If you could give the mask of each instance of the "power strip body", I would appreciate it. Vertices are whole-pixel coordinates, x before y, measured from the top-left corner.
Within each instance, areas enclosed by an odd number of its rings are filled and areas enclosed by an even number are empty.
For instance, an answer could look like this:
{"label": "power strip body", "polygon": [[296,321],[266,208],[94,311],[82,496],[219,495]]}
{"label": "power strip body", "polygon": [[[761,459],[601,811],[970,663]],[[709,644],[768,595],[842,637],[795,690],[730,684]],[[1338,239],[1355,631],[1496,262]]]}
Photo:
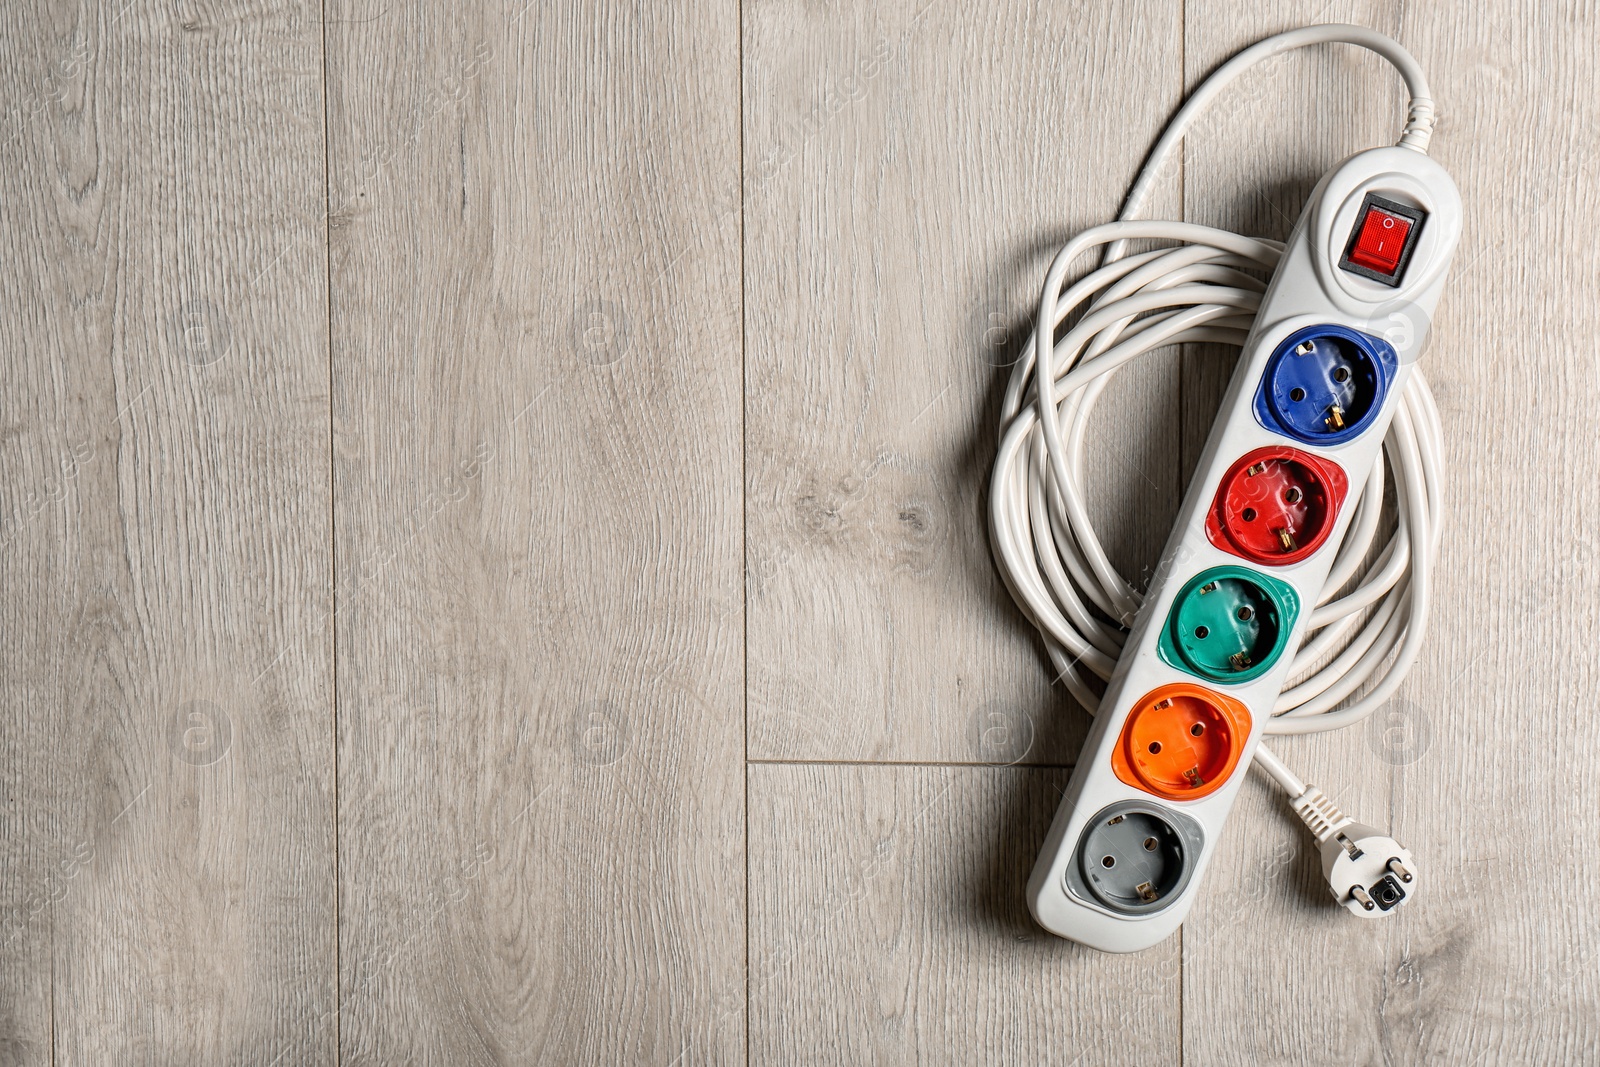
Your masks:
{"label": "power strip body", "polygon": [[[1268,288],[1169,539],[1028,883],[1029,907],[1042,926],[1057,934],[1106,951],[1130,952],[1157,943],[1178,928],[1191,905],[1355,508],[1424,342],[1461,229],[1461,200],[1447,172],[1428,156],[1408,148],[1388,147],[1363,152],[1338,165],[1315,188]],[[1296,545],[1292,563],[1261,563],[1231,548],[1215,529],[1219,488],[1225,477],[1238,477],[1241,456],[1289,447],[1348,483],[1314,550]],[[1269,365],[1288,368],[1285,341],[1312,334],[1333,344],[1361,345],[1378,359],[1378,394],[1355,433],[1335,431],[1333,414],[1317,432],[1295,436],[1306,425],[1291,413],[1275,423],[1268,388],[1298,382],[1287,369],[1266,380]],[[1221,777],[1199,782],[1191,800],[1180,795],[1199,775],[1157,791],[1128,780],[1145,748],[1130,753],[1129,715],[1154,716],[1157,692],[1212,694],[1224,715],[1193,724],[1235,731],[1232,758]],[[1174,652],[1177,633],[1209,635],[1202,627],[1180,632],[1172,614],[1181,593],[1187,610],[1205,590],[1193,583],[1205,573],[1238,577],[1224,586],[1270,593],[1257,610],[1276,608],[1281,642],[1264,670],[1246,660],[1227,660],[1234,673],[1208,677]],[[1163,886],[1138,885],[1138,899],[1106,896],[1093,863],[1124,857],[1123,870],[1141,870],[1146,859],[1167,857],[1166,872],[1179,854],[1182,877]],[[1380,275],[1390,253],[1367,224],[1411,228],[1392,282]],[[1087,857],[1106,833],[1123,845],[1143,831],[1148,857],[1107,847],[1105,856]],[[1357,247],[1370,236],[1377,252]]]}

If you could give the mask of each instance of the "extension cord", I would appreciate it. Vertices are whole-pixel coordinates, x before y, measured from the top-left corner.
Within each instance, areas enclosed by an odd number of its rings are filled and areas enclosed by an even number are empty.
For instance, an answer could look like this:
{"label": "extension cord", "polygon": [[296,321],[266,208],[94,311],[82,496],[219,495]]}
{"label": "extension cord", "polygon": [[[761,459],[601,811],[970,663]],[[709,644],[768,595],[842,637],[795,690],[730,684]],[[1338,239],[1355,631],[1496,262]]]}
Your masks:
{"label": "extension cord", "polygon": [[[1119,221],[1080,233],[1059,253],[1047,274],[1034,333],[1008,384],[991,493],[991,532],[997,564],[1015,598],[1039,629],[1061,681],[1096,718],[1029,883],[1029,906],[1045,929],[1104,950],[1133,951],[1168,937],[1188,912],[1251,759],[1282,787],[1321,847],[1331,893],[1353,914],[1376,918],[1409,899],[1418,887],[1414,857],[1390,837],[1354,822],[1259,743],[1263,733],[1308,733],[1361,721],[1393,694],[1416,659],[1426,622],[1430,571],[1439,533],[1441,431],[1427,383],[1415,366],[1461,229],[1460,199],[1447,173],[1425,154],[1434,119],[1425,78],[1410,54],[1383,35],[1355,26],[1318,26],[1272,37],[1240,53],[1204,82],[1174,117],[1132,188]],[[1323,177],[1286,245],[1187,223],[1132,221],[1162,164],[1193,120],[1225,84],[1268,56],[1322,41],[1352,43],[1379,53],[1401,72],[1412,99],[1399,145],[1359,153]],[[1154,577],[1142,597],[1111,566],[1087,517],[1081,492],[1087,419],[1111,372],[1146,351],[1196,341],[1242,344],[1242,356]],[[1399,515],[1393,538],[1364,570],[1378,528],[1385,482],[1380,446],[1394,472]],[[1079,255],[1104,246],[1102,265],[1068,288],[1066,276]],[[1180,245],[1124,256],[1126,240],[1180,241]],[[1109,682],[1097,699],[1079,667]],[[1246,271],[1273,271],[1269,288]]]}

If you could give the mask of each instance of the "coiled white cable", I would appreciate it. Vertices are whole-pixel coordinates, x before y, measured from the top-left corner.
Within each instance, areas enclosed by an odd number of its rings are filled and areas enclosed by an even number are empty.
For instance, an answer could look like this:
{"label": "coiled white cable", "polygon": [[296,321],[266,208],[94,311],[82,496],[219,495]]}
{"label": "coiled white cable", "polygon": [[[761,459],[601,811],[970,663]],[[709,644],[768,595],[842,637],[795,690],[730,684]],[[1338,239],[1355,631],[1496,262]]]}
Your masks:
{"label": "coiled white cable", "polygon": [[[1175,115],[1131,189],[1118,221],[1086,230],[1063,247],[1047,273],[1033,335],[1013,370],[1002,407],[1000,444],[990,490],[991,541],[998,567],[1018,603],[1042,633],[1048,654],[1067,690],[1092,714],[1100,702],[1084,673],[1109,678],[1142,596],[1112,565],[1086,512],[1083,491],[1088,419],[1112,372],[1144,353],[1189,341],[1243,345],[1266,287],[1253,272],[1272,273],[1284,245],[1189,223],[1133,220],[1164,163],[1201,110],[1230,82],[1258,62],[1291,49],[1327,42],[1358,44],[1384,57],[1401,73],[1412,99],[1400,145],[1426,151],[1434,113],[1425,77],[1413,57],[1394,41],[1364,27],[1326,24],[1268,38],[1236,55],[1208,78]],[[1352,503],[1356,509],[1315,609],[1266,733],[1299,734],[1335,729],[1363,720],[1392,696],[1416,660],[1427,621],[1431,570],[1440,535],[1442,435],[1436,406],[1422,372],[1413,368],[1383,447],[1395,481],[1398,525],[1382,550],[1365,568],[1379,528],[1385,485],[1384,463],[1378,463]],[[1294,798],[1308,787],[1265,746],[1257,746],[1255,762]],[[1103,248],[1101,266],[1067,287],[1068,272],[1081,255]],[[1126,256],[1126,242],[1143,238],[1179,244]],[[1080,311],[1080,317],[1056,344],[1040,344]],[[1343,704],[1367,683],[1374,683],[1359,699]]]}

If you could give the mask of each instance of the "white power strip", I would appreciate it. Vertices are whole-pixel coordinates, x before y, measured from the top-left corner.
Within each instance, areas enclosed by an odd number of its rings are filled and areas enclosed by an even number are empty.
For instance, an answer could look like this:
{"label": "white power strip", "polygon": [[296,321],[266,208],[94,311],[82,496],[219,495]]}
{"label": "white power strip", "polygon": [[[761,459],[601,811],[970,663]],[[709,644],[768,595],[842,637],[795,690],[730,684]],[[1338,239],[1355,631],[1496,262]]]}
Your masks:
{"label": "white power strip", "polygon": [[[1332,26],[1297,31],[1264,41],[1223,66],[1185,105],[1153,153],[1119,222],[1084,232],[1061,250],[1046,279],[1034,339],[1012,379],[990,501],[996,560],[1019,602],[1039,626],[1064,683],[1097,717],[1028,885],[1035,918],[1050,931],[1111,952],[1136,950],[1167,937],[1185,917],[1252,758],[1280,783],[1321,846],[1334,898],[1360,916],[1384,915],[1415,893],[1418,871],[1410,853],[1384,834],[1354,823],[1259,744],[1262,734],[1329,729],[1358,720],[1391,696],[1414,660],[1425,624],[1438,504],[1437,414],[1416,363],[1460,233],[1461,201],[1448,174],[1425,154],[1433,112],[1420,69],[1396,43],[1360,27]],[[1337,167],[1319,183],[1286,247],[1191,224],[1130,221],[1162,159],[1219,87],[1268,55],[1323,40],[1362,44],[1388,57],[1413,92],[1410,119],[1399,146],[1363,152]],[[1241,341],[1244,350],[1153,581],[1141,598],[1112,568],[1087,521],[1081,490],[1086,418],[1110,371],[1145,351],[1187,341]],[[1360,572],[1375,535],[1385,482],[1378,453],[1387,444],[1402,506],[1397,533],[1352,592],[1337,596]],[[1080,254],[1109,244],[1103,266],[1069,288],[1066,274]],[[1123,258],[1123,242],[1141,237],[1188,242]],[[1110,680],[1098,702],[1078,671],[1080,665]],[[1338,706],[1372,678],[1373,688],[1348,707]],[[1274,270],[1267,292],[1248,271]],[[1345,642],[1331,664],[1316,664]]]}

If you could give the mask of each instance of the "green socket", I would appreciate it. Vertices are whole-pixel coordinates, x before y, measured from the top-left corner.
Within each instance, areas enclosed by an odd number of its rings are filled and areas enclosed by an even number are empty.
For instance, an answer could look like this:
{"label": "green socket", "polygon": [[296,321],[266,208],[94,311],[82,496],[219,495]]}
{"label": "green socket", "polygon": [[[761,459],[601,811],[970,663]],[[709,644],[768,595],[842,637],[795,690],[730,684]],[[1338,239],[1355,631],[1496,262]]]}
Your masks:
{"label": "green socket", "polygon": [[1283,653],[1299,610],[1298,596],[1290,586],[1265,574],[1240,566],[1221,566],[1204,571],[1188,582],[1175,600],[1157,646],[1162,659],[1173,666],[1210,680],[1226,683],[1245,683],[1268,671]]}

